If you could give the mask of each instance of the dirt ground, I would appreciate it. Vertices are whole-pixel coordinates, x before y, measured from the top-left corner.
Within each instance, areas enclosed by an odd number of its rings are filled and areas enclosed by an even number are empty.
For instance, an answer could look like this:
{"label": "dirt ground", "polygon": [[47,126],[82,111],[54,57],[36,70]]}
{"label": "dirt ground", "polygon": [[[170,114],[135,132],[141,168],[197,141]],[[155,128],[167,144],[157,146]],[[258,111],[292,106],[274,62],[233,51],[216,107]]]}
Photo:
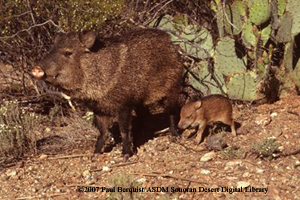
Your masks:
{"label": "dirt ground", "polygon": [[[131,157],[127,162],[123,162],[121,155],[121,145],[117,145],[111,151],[92,158],[88,156],[93,152],[95,141],[83,143],[75,148],[69,148],[58,153],[49,152],[45,151],[37,156],[29,156],[24,160],[13,165],[0,168],[0,199],[148,199],[278,199],[300,199],[300,154],[294,151],[299,150],[300,126],[300,96],[294,96],[282,99],[273,104],[266,104],[258,106],[252,105],[234,105],[234,120],[242,125],[238,129],[238,137],[234,137],[229,133],[225,133],[224,140],[231,149],[241,153],[235,157],[226,157],[225,150],[218,151],[210,150],[194,144],[191,139],[174,140],[168,133],[158,135],[138,147],[137,154]],[[262,158],[251,150],[253,145],[261,142],[267,138],[274,138],[280,144],[279,148],[280,152],[272,155],[274,159]],[[118,192],[118,187],[126,190],[132,187],[141,191],[127,192]],[[115,189],[114,193],[103,188]],[[77,190],[86,190],[81,193]]]}

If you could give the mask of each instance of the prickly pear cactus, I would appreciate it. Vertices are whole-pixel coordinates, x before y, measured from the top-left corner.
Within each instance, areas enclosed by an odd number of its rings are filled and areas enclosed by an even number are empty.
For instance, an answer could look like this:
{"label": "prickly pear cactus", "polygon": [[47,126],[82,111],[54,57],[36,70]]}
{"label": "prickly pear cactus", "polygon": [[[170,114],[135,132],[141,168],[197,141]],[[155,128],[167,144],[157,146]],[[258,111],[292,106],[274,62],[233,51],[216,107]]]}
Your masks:
{"label": "prickly pear cactus", "polygon": [[286,11],[290,13],[293,19],[292,22],[292,35],[294,36],[300,33],[300,14],[299,10],[300,6],[300,1],[298,0],[288,0],[286,7]]}
{"label": "prickly pear cactus", "polygon": [[246,70],[246,60],[243,60],[237,57],[235,50],[235,40],[229,37],[225,37],[218,42],[216,47],[214,59],[215,63],[215,69],[226,76],[232,75],[234,73],[244,73]]}
{"label": "prickly pear cactus", "polygon": [[293,71],[290,76],[291,76],[291,79],[295,86],[296,85],[299,89],[300,87],[300,61],[298,61],[296,66],[294,70]]}
{"label": "prickly pear cactus", "polygon": [[280,26],[277,32],[276,37],[276,41],[280,43],[290,42],[292,38],[291,34],[292,34],[293,17],[292,17],[290,13],[286,12],[281,18]]}
{"label": "prickly pear cactus", "polygon": [[237,35],[242,31],[243,23],[242,16],[243,10],[243,5],[244,5],[242,1],[235,1],[231,6],[227,6],[226,9],[226,16],[224,22],[225,20],[225,28],[226,32],[232,35]]}
{"label": "prickly pear cactus", "polygon": [[228,96],[232,99],[241,99],[247,101],[251,101],[261,99],[265,97],[265,95],[261,92],[263,83],[259,77],[255,72],[251,71],[244,73],[234,74],[234,75],[230,77],[226,80],[226,84]]}
{"label": "prickly pear cactus", "polygon": [[194,87],[196,89],[204,93],[204,95],[215,94],[222,94],[227,92],[224,81],[223,76],[220,72],[214,72],[214,75],[215,79],[211,76],[213,76],[210,70],[209,69],[208,62],[206,61],[201,61],[197,63],[195,63],[195,65],[190,71],[187,78],[188,78],[188,83]]}
{"label": "prickly pear cactus", "polygon": [[269,39],[270,38],[271,30],[271,24],[270,24],[264,28],[261,32],[261,38],[259,38],[263,41],[263,45],[265,45]]}
{"label": "prickly pear cactus", "polygon": [[252,24],[250,20],[247,20],[247,21],[244,26],[242,34],[242,38],[243,42],[247,48],[251,49],[252,47],[256,45],[257,41],[257,39],[252,30],[253,27]]}
{"label": "prickly pear cactus", "polygon": [[199,29],[199,27],[195,25],[189,25],[184,28],[184,29],[177,41],[180,41],[180,46],[187,54],[197,58],[205,59],[210,57],[214,49],[212,36],[208,30],[204,28]]}
{"label": "prickly pear cactus", "polygon": [[236,8],[238,9],[241,16],[244,17],[246,16],[247,10],[247,5],[245,1],[241,0],[235,0],[232,5],[232,7]]}
{"label": "prickly pear cactus", "polygon": [[150,27],[155,27],[163,30],[167,30],[171,36],[172,41],[176,44],[180,45],[183,51],[187,54],[197,58],[204,59],[210,57],[214,49],[212,36],[208,30],[200,27],[196,25],[187,25],[187,21],[185,17],[181,18],[177,16],[175,19],[169,15],[165,15],[159,22],[157,18],[150,25]]}
{"label": "prickly pear cactus", "polygon": [[278,11],[278,15],[281,17],[283,15],[286,8],[286,3],[287,5],[286,0],[277,0]]}
{"label": "prickly pear cactus", "polygon": [[260,25],[266,22],[270,19],[271,15],[271,8],[268,0],[248,0],[249,15],[251,22],[255,24],[256,25]]}

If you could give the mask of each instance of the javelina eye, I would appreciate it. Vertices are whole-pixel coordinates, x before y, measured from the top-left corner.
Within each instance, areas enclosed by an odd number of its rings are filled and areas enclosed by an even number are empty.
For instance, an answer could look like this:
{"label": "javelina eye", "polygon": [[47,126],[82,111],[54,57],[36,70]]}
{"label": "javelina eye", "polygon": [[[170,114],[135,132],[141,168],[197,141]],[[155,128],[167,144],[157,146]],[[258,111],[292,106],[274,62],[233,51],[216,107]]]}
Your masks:
{"label": "javelina eye", "polygon": [[73,53],[70,51],[65,51],[64,54],[66,57],[70,57]]}

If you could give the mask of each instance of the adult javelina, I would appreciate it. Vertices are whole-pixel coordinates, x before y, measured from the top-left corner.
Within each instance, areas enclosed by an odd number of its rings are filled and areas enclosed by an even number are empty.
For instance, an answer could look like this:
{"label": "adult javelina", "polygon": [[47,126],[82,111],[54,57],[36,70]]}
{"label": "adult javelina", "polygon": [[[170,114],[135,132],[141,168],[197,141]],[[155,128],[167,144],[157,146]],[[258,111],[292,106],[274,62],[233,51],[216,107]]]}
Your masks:
{"label": "adult javelina", "polygon": [[88,32],[82,35],[73,33],[58,35],[55,39],[53,47],[48,56],[43,59],[38,66],[34,67],[32,73],[38,78],[43,78],[49,82],[59,86],[72,96],[86,101],[86,104],[95,112],[95,123],[100,132],[96,146],[95,153],[100,153],[105,141],[108,127],[115,118],[118,122],[123,144],[123,154],[127,157],[132,154],[131,127],[132,110],[140,106],[149,106],[154,104],[161,103],[170,114],[170,130],[173,135],[177,135],[176,126],[174,120],[174,111],[179,105],[179,97],[182,74],[182,65],[179,59],[178,52],[171,42],[170,37],[166,32],[154,29],[142,29],[140,30],[135,30],[119,38],[107,43],[107,46],[93,52],[88,50],[92,48],[96,40],[96,35],[92,32]]}

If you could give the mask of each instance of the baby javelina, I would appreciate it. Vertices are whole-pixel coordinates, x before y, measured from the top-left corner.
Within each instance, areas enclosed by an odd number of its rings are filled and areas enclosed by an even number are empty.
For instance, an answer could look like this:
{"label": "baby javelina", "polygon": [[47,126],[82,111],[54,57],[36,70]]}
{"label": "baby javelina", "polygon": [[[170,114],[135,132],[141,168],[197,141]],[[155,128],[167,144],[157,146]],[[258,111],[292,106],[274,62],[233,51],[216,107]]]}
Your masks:
{"label": "baby javelina", "polygon": [[236,131],[233,119],[232,118],[232,106],[228,98],[221,95],[212,95],[204,97],[200,100],[195,101],[191,101],[185,104],[182,108],[180,114],[180,120],[178,126],[181,129],[194,128],[198,128],[196,141],[198,145],[202,140],[202,136],[207,123],[217,121],[219,121],[230,126],[231,126],[231,131],[234,136],[236,136]]}

